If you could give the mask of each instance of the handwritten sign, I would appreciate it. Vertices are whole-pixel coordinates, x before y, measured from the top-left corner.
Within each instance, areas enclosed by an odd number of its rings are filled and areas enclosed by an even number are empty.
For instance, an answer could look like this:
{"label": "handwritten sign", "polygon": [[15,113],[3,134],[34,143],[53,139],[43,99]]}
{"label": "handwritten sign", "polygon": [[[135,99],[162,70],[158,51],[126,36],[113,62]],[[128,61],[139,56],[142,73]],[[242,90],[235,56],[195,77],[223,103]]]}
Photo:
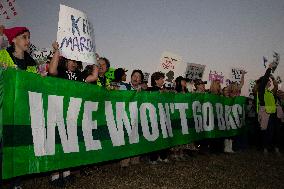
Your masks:
{"label": "handwritten sign", "polygon": [[33,56],[33,60],[34,59],[38,62],[46,62],[48,57],[53,55],[53,52],[51,50],[45,49],[41,49],[43,50],[39,50],[33,51],[32,58]]}
{"label": "handwritten sign", "polygon": [[280,76],[278,76],[276,77],[276,81],[279,85],[280,84],[282,83],[282,78],[281,80]]}
{"label": "handwritten sign", "polygon": [[15,1],[16,0],[1,0],[0,3],[0,23],[6,26],[6,27],[10,25],[10,24],[16,20],[19,14],[18,9],[19,9]]}
{"label": "handwritten sign", "polygon": [[165,73],[165,86],[168,87],[172,87],[174,78],[177,77],[183,73],[179,70],[181,62],[182,64],[182,60],[181,56],[178,55],[170,52],[165,52],[161,54],[160,64],[158,68],[158,71]]}
{"label": "handwritten sign", "polygon": [[216,81],[216,80],[220,81],[221,84],[225,83],[224,82],[224,76],[222,72],[218,73],[217,71],[211,71],[210,69],[209,77],[209,81]]}
{"label": "handwritten sign", "polygon": [[255,80],[249,80],[249,84],[248,93],[249,94],[253,93],[253,89],[256,83]]}
{"label": "handwritten sign", "polygon": [[[280,61],[280,57],[279,53],[278,53],[274,51],[273,54],[273,60],[269,62],[271,63],[269,64],[272,64],[272,73],[274,73],[274,72],[278,66]],[[263,56],[263,63],[265,68],[267,67],[268,59],[267,57]]]}
{"label": "handwritten sign", "polygon": [[231,84],[231,83],[230,79],[226,79],[225,83],[227,87]]}
{"label": "handwritten sign", "polygon": [[242,71],[243,69],[236,68],[232,68],[231,71],[231,82],[236,82],[240,84],[242,75]]}
{"label": "handwritten sign", "polygon": [[33,53],[39,49],[34,45],[35,44],[30,43],[29,50],[30,51],[28,51],[31,56],[33,56]]}
{"label": "handwritten sign", "polygon": [[185,77],[192,80],[201,79],[202,79],[205,68],[205,65],[191,63],[187,63],[187,69],[186,67]]}
{"label": "handwritten sign", "polygon": [[82,12],[64,5],[60,5],[57,38],[57,42],[59,43],[61,54],[66,58],[87,63],[92,64],[96,63],[95,47],[93,26],[92,25],[85,14]]}
{"label": "handwritten sign", "polygon": [[280,55],[276,52],[273,53],[272,69],[272,73],[274,73],[274,72],[278,66],[280,61]]}
{"label": "handwritten sign", "polygon": [[150,73],[146,72],[145,72],[143,74],[144,77],[143,82],[147,82],[147,84],[149,79]]}

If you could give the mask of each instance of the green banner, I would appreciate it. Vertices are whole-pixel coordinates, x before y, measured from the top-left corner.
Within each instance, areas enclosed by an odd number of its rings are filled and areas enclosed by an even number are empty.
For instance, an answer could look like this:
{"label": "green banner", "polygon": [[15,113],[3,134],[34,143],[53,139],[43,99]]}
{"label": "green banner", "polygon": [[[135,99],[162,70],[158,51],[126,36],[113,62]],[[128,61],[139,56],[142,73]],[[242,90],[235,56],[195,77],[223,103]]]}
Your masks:
{"label": "green banner", "polygon": [[205,138],[226,137],[236,135],[241,132],[244,121],[244,97],[230,98],[208,94],[189,93],[185,94],[153,92],[119,91],[108,91],[100,87],[90,84],[65,80],[52,77],[46,77],[13,69],[9,69],[0,73],[0,106],[4,110],[1,118],[3,138],[3,162],[2,171],[4,179],[22,175],[44,172],[90,164],[132,156],[188,143]]}

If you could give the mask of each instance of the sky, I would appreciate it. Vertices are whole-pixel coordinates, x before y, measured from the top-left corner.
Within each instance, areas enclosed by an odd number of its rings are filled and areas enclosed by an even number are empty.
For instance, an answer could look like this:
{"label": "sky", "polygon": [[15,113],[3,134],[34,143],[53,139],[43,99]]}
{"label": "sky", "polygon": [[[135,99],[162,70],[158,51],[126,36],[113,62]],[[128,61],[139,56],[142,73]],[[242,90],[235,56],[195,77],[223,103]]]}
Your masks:
{"label": "sky", "polygon": [[31,42],[40,48],[50,48],[52,42],[56,40],[59,7],[60,3],[85,12],[94,26],[97,53],[110,59],[112,67],[124,67],[130,70],[129,77],[132,70],[137,68],[150,73],[154,72],[158,67],[161,55],[164,51],[168,51],[180,55],[184,63],[188,62],[206,65],[203,79],[208,80],[209,70],[221,72],[228,79],[231,67],[243,68],[247,71],[246,84],[243,90],[243,94],[247,93],[249,79],[256,79],[263,75],[265,71],[261,57],[266,56],[271,60],[273,51],[280,53],[280,63],[274,75],[284,79],[284,64],[281,59],[284,55],[284,0],[278,0],[153,0],[47,0],[17,0],[22,16],[17,20],[16,25],[27,26],[31,31]]}

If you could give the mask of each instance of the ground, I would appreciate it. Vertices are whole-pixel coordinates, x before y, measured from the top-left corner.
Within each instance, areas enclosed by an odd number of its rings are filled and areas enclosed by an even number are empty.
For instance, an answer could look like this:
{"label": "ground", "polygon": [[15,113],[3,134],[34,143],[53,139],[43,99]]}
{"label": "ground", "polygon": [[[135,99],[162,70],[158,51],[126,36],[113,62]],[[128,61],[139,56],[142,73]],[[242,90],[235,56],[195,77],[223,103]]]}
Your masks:
{"label": "ground", "polygon": [[[234,154],[202,155],[197,154],[184,161],[172,161],[169,163],[160,163],[156,165],[151,165],[145,161],[138,165],[132,165],[126,168],[120,168],[119,163],[117,162],[105,163],[101,165],[94,165],[87,167],[81,168],[81,173],[75,173],[75,182],[67,184],[65,188],[70,189],[80,188],[85,189],[98,188],[119,188],[123,189],[132,188],[160,188],[164,189],[169,188],[220,188],[224,189],[229,188],[248,188],[279,189],[284,188],[284,154],[277,156],[272,152],[266,156],[260,151],[252,149],[244,152],[239,152]],[[46,174],[44,175],[35,175],[25,178],[22,182],[23,189],[42,189],[55,188],[48,183],[49,176]],[[6,181],[4,188],[9,187]]]}

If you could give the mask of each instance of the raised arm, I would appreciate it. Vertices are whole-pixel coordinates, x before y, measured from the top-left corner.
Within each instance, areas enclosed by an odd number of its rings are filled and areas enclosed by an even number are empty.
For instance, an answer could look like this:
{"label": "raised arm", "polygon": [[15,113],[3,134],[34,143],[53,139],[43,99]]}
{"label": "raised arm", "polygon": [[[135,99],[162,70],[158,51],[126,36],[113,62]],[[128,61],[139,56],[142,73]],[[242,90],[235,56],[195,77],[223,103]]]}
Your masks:
{"label": "raised arm", "polygon": [[49,74],[53,76],[59,75],[58,74],[58,69],[57,71],[60,56],[59,49],[59,44],[56,42],[55,41],[52,45],[54,53],[54,54],[50,62],[49,69]]}
{"label": "raised arm", "polygon": [[272,83],[274,87],[273,88],[272,90],[273,94],[277,95],[278,88],[278,84],[276,80],[274,79],[273,78],[273,83]]}
{"label": "raised arm", "polygon": [[244,77],[247,72],[243,70],[242,69],[241,75],[242,73],[240,84],[240,89],[243,87],[244,83]]}
{"label": "raised arm", "polygon": [[270,62],[269,67],[266,71],[264,76],[263,76],[261,81],[259,85],[259,91],[264,91],[267,84],[269,80],[270,75],[272,70],[271,69],[272,65]]}
{"label": "raised arm", "polygon": [[86,82],[89,83],[97,81],[98,77],[98,67],[95,65],[93,65],[93,69],[91,74],[86,78]]}

